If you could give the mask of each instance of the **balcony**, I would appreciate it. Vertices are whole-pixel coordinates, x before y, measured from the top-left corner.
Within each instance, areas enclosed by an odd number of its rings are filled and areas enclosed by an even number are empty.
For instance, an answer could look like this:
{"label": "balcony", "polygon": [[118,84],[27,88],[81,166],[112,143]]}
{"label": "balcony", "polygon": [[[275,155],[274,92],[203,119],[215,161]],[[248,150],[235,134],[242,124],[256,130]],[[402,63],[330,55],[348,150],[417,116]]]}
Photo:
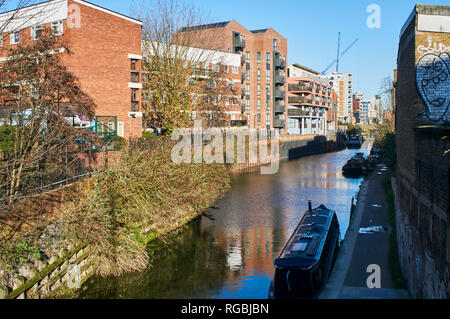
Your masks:
{"label": "balcony", "polygon": [[299,96],[289,96],[288,99],[288,103],[291,104],[313,104],[313,102],[311,98]]}
{"label": "balcony", "polygon": [[312,85],[302,84],[289,84],[288,87],[288,91],[293,92],[312,92],[313,90],[313,89]]}
{"label": "balcony", "polygon": [[274,104],[274,112],[277,113],[285,113],[285,106],[284,101],[275,101]]}
{"label": "balcony", "polygon": [[280,118],[280,116],[275,115],[274,118],[274,128],[285,128],[285,121]]}
{"label": "balcony", "polygon": [[299,109],[288,109],[288,116],[291,117],[308,117],[310,116],[310,112]]}
{"label": "balcony", "polygon": [[246,120],[231,120],[231,127],[246,127],[248,125]]}
{"label": "balcony", "polygon": [[139,101],[131,101],[131,112],[139,112]]}
{"label": "balcony", "polygon": [[244,50],[243,49],[245,48],[245,42],[241,34],[237,32],[233,32],[233,45],[235,52],[239,52]]}
{"label": "balcony", "polygon": [[282,90],[281,87],[277,86],[276,88],[275,86],[274,95],[275,99],[278,99],[285,100],[285,95],[286,97],[285,90]]}
{"label": "balcony", "polygon": [[139,83],[140,81],[140,73],[135,71],[131,71],[131,81],[129,82],[135,83]]}
{"label": "balcony", "polygon": [[274,67],[278,69],[285,69],[286,65],[286,64],[285,60],[281,57],[281,54],[277,52],[278,53],[274,53]]}
{"label": "balcony", "polygon": [[283,77],[280,71],[277,71],[275,74],[275,79],[274,77],[275,84],[282,85],[284,85],[286,82],[286,80],[284,76]]}

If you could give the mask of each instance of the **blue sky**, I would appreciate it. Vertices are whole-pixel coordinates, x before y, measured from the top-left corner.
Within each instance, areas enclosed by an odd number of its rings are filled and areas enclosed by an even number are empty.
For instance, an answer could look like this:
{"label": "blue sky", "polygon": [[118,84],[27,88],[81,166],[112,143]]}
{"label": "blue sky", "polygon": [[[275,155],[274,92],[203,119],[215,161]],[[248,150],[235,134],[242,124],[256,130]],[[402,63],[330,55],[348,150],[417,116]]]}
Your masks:
{"label": "blue sky", "polygon": [[[180,0],[198,7],[214,22],[225,21],[234,19],[248,29],[257,29],[272,27],[288,40],[288,62],[301,64],[321,72],[336,58],[338,32],[342,32],[341,41],[342,51],[358,37],[359,41],[342,59],[340,65],[340,72],[354,73],[354,90],[363,91],[367,97],[379,93],[381,81],[388,76],[392,77],[393,71],[396,67],[397,50],[400,30],[413,9],[416,1],[412,0],[268,0]],[[124,14],[132,15],[134,0],[88,0],[88,1]],[[368,28],[366,22],[371,13],[367,13],[367,7],[373,3],[380,7],[381,28]],[[420,4],[448,5],[450,0],[422,0]],[[336,71],[334,66],[330,71]]]}

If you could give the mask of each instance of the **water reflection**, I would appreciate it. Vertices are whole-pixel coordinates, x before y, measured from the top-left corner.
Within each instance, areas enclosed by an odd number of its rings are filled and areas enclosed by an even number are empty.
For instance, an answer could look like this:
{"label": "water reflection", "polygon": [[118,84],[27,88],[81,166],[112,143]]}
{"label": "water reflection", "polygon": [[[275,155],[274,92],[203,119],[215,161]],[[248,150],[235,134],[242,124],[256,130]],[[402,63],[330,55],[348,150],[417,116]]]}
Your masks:
{"label": "water reflection", "polygon": [[308,200],[312,200],[314,206],[324,204],[337,212],[341,228],[341,234],[345,234],[348,227],[352,198],[357,192],[362,179],[347,179],[342,176],[342,167],[349,158],[359,151],[369,152],[369,145],[365,144],[362,150],[347,150],[337,153],[323,154],[281,164],[278,175],[244,174],[233,179],[231,191],[214,205],[219,209],[209,211],[208,217],[203,217],[187,227],[166,244],[155,247],[149,247],[153,252],[153,267],[146,272],[128,275],[118,278],[93,278],[88,283],[83,298],[209,298],[242,299],[267,298],[267,291],[273,275],[273,261],[278,255],[306,209]]}

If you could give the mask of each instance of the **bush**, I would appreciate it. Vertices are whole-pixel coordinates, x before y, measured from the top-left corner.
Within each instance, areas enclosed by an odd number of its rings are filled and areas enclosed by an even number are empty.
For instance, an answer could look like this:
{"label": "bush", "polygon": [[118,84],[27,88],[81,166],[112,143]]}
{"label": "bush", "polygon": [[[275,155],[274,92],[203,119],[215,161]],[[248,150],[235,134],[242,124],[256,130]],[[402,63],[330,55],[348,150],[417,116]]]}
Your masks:
{"label": "bush", "polygon": [[74,192],[70,201],[65,207],[63,216],[59,221],[59,228],[63,233],[63,238],[67,238],[73,244],[83,242],[89,243],[96,259],[96,270],[99,275],[119,275],[125,272],[144,270],[148,265],[146,243],[157,236],[177,228],[198,215],[214,201],[225,192],[229,184],[229,172],[224,164],[209,165],[203,164],[176,164],[171,161],[171,151],[175,142],[165,139],[156,139],[152,148],[141,151],[123,152],[120,164],[103,169],[92,181],[89,186]]}

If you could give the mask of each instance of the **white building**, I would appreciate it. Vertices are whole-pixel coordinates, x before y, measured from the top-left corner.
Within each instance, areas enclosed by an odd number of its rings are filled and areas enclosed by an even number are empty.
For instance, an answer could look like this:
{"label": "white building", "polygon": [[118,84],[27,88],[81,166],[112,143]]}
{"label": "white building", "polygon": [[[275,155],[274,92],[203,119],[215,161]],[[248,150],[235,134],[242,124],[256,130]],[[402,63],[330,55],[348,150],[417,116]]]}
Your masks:
{"label": "white building", "polygon": [[352,74],[348,73],[337,73],[333,72],[324,76],[330,80],[334,91],[338,94],[338,120],[348,123],[352,123],[353,115],[353,78]]}
{"label": "white building", "polygon": [[370,108],[368,114],[369,120],[369,124],[381,124],[382,120],[382,101],[380,96],[376,95],[377,96],[373,96],[370,100]]}

